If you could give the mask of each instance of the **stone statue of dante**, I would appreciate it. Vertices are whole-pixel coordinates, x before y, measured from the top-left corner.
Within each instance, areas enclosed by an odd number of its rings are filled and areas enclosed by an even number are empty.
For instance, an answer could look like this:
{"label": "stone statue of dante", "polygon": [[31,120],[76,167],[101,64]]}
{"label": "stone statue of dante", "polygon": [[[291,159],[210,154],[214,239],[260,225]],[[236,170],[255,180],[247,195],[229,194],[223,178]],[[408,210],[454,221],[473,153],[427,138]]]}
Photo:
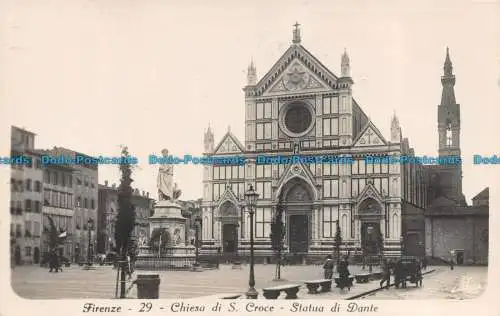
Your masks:
{"label": "stone statue of dante", "polygon": [[[159,201],[166,200],[173,200],[173,164],[160,164],[157,180],[158,195]],[[168,150],[163,148],[162,153],[163,157],[168,157]]]}

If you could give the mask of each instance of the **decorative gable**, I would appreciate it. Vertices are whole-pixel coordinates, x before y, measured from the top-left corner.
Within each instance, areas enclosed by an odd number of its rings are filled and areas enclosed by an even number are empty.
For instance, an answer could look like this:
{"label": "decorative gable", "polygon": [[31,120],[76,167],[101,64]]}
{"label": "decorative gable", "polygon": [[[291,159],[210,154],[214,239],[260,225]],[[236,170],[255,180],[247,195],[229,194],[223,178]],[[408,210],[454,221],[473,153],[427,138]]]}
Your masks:
{"label": "decorative gable", "polygon": [[301,62],[295,58],[285,70],[281,76],[277,78],[274,84],[268,90],[263,93],[263,95],[269,95],[285,93],[301,92],[305,90],[313,92],[329,89],[328,85],[316,77],[313,72],[309,69]]}
{"label": "decorative gable", "polygon": [[214,151],[214,153],[219,154],[233,154],[240,153],[244,152],[243,146],[231,132],[227,132],[226,134],[218,145]]}
{"label": "decorative gable", "polygon": [[368,179],[367,183],[365,187],[358,196],[357,199],[358,203],[370,198],[375,200],[381,203],[383,199],[380,193],[375,187],[373,183],[373,179]]}
{"label": "decorative gable", "polygon": [[358,147],[375,146],[387,145],[387,142],[380,132],[370,120],[367,125],[354,142],[354,147]]}
{"label": "decorative gable", "polygon": [[221,195],[217,203],[217,208],[219,209],[223,204],[227,202],[231,202],[235,207],[240,205],[241,204],[236,195],[232,189],[231,185],[227,182],[224,193]]}
{"label": "decorative gable", "polygon": [[306,90],[312,91],[326,89],[338,89],[338,78],[330,71],[317,59],[301,45],[292,45],[273,66],[269,72],[258,82],[255,88],[255,95],[259,96],[265,94],[273,94],[285,92],[290,92]]}
{"label": "decorative gable", "polygon": [[276,194],[276,198],[281,191],[281,190],[286,183],[293,178],[300,178],[310,185],[313,190],[314,194],[314,200],[317,200],[319,196],[318,191],[316,187],[316,182],[313,175],[308,167],[301,163],[296,163],[288,166],[284,171],[276,186],[277,187]]}

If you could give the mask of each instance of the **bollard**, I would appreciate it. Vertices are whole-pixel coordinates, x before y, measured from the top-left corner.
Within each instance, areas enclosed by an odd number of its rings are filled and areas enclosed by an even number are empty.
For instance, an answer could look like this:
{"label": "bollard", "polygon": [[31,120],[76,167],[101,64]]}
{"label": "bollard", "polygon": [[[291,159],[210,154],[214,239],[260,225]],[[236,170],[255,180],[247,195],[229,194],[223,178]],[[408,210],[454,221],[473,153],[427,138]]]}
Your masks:
{"label": "bollard", "polygon": [[159,299],[159,289],[160,279],[158,274],[151,274],[149,275],[138,275],[136,280],[137,290],[137,299]]}

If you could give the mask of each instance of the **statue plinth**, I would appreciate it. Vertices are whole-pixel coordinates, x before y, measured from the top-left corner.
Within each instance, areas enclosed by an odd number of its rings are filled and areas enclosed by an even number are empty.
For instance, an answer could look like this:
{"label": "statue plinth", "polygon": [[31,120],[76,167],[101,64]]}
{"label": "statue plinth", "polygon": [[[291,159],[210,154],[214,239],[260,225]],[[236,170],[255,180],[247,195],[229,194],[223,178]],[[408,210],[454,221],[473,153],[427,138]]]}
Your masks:
{"label": "statue plinth", "polygon": [[182,247],[186,246],[185,235],[186,218],[182,217],[181,207],[177,204],[169,200],[161,200],[154,207],[154,215],[149,218],[150,225],[150,236],[152,236],[154,231],[159,229],[166,230],[171,238],[171,243],[172,247]]}

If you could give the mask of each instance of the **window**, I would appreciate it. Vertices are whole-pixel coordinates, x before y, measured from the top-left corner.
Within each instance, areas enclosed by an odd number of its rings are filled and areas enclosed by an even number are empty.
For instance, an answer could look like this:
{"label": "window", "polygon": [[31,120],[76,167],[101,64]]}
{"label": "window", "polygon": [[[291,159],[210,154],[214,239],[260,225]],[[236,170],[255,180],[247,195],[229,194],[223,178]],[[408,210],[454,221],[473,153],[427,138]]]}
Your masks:
{"label": "window", "polygon": [[73,180],[72,175],[68,175],[68,179],[67,184],[68,182],[68,187],[72,188],[73,186]]}
{"label": "window", "polygon": [[331,112],[331,98],[329,97],[327,97],[323,99],[323,114],[330,114]]}
{"label": "window", "polygon": [[17,183],[17,187],[19,192],[24,192],[24,187],[23,182],[22,180],[18,180]]}
{"label": "window", "polygon": [[76,201],[76,205],[77,207],[81,207],[81,197],[77,197]]}
{"label": "window", "polygon": [[68,208],[71,208],[69,209],[73,208],[73,196],[72,194],[68,194],[67,198],[67,202]]}
{"label": "window", "polygon": [[95,200],[93,199],[91,199],[91,209],[95,209]]}
{"label": "window", "polygon": [[64,186],[62,187],[66,186],[66,177],[64,173],[61,173],[60,176],[61,176],[60,179],[61,186]]}
{"label": "window", "polygon": [[53,172],[52,175],[52,184],[57,185],[58,185],[58,176],[57,172]]}
{"label": "window", "polygon": [[35,192],[41,192],[42,185],[40,181],[36,180],[38,181],[35,181]]}
{"label": "window", "polygon": [[29,247],[25,247],[25,254],[27,257],[31,257],[31,249],[33,248]]}
{"label": "window", "polygon": [[359,170],[359,174],[365,174],[366,172],[365,168],[366,164],[364,159],[360,159],[359,162],[359,166],[358,164]]}
{"label": "window", "polygon": [[31,212],[32,210],[32,201],[30,199],[26,199],[28,200],[25,200],[25,211],[27,212]]}
{"label": "window", "polygon": [[83,208],[88,208],[89,204],[88,206],[88,199],[86,198],[84,198],[83,203]]}
{"label": "window", "polygon": [[35,166],[37,169],[41,169],[42,165],[41,167],[41,163],[40,159],[36,158],[38,159],[35,159]]}
{"label": "window", "polygon": [[358,161],[358,159],[354,159],[352,164],[351,171],[353,175],[358,174],[359,159]]}
{"label": "window", "polygon": [[34,222],[34,226],[33,233],[34,236],[40,236],[40,223],[38,222]]}
{"label": "window", "polygon": [[352,193],[352,197],[354,197],[358,196],[359,192],[358,190],[358,186],[359,180],[357,179],[352,179],[351,188]]}
{"label": "window", "polygon": [[270,234],[270,227],[272,216],[272,209],[270,208],[258,208],[256,209],[255,218],[255,234],[256,238],[269,238]]}
{"label": "window", "polygon": [[272,103],[270,102],[262,103],[264,102],[260,102],[256,104],[256,119],[269,119],[271,118],[272,110]]}
{"label": "window", "polygon": [[323,237],[326,238],[334,237],[335,236],[336,226],[336,220],[337,216],[338,216],[336,207],[324,207],[323,210],[323,215],[322,219],[323,225]]}
{"label": "window", "polygon": [[48,189],[44,189],[44,204],[45,206],[49,206],[50,205],[51,197],[51,191]]}
{"label": "window", "polygon": [[256,126],[256,139],[259,140],[267,139],[271,139],[271,131],[272,123],[257,123]]}
{"label": "window", "polygon": [[41,211],[41,205],[40,201],[35,201],[34,211],[38,213],[42,212]]}
{"label": "window", "polygon": [[256,191],[259,195],[259,199],[270,199],[271,197],[271,182],[267,181],[268,182],[256,182]]}
{"label": "window", "polygon": [[452,131],[451,122],[447,122],[446,135],[446,145],[447,147],[451,147],[453,145],[453,141],[452,137],[453,135]]}
{"label": "window", "polygon": [[47,170],[45,170],[44,173],[44,175],[43,179],[44,183],[50,183],[50,172]]}
{"label": "window", "polygon": [[76,180],[78,186],[81,186],[82,184],[82,182],[81,178],[77,177]]}
{"label": "window", "polygon": [[326,136],[338,135],[339,134],[338,127],[338,118],[326,118],[328,119],[323,119],[323,135]]}
{"label": "window", "polygon": [[323,196],[326,198],[337,198],[339,195],[339,186],[338,179],[334,179],[332,180],[324,180],[323,183]]}
{"label": "window", "polygon": [[222,180],[226,179],[225,166],[221,166],[219,167],[219,171],[220,179]]}
{"label": "window", "polygon": [[214,166],[213,169],[213,179],[215,180],[219,180],[219,166]]}
{"label": "window", "polygon": [[323,114],[337,114],[338,112],[338,98],[336,97],[326,97],[324,98],[323,99]]}
{"label": "window", "polygon": [[30,179],[26,179],[26,190],[28,191],[32,191],[32,180]]}

